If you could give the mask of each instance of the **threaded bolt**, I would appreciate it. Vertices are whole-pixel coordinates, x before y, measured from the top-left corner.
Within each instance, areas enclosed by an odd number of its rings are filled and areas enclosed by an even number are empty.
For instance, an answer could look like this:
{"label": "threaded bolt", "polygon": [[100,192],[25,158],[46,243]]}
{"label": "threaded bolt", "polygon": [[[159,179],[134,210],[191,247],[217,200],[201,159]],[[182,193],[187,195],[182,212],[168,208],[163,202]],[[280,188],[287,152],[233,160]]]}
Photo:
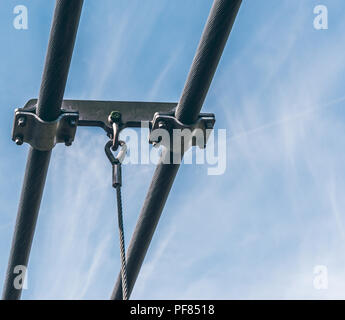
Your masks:
{"label": "threaded bolt", "polygon": [[24,127],[26,124],[26,118],[22,116],[18,118],[18,126],[20,127]]}
{"label": "threaded bolt", "polygon": [[158,126],[159,129],[166,129],[167,127],[166,123],[163,121],[159,121]]}
{"label": "threaded bolt", "polygon": [[65,145],[67,146],[71,146],[72,145],[72,141],[70,137],[66,137],[65,140]]}
{"label": "threaded bolt", "polygon": [[112,111],[109,116],[108,119],[109,122],[112,123],[119,123],[121,120],[121,113],[117,111]]}
{"label": "threaded bolt", "polygon": [[71,127],[75,127],[77,123],[75,119],[71,119],[70,118],[69,123]]}
{"label": "threaded bolt", "polygon": [[206,128],[209,129],[213,129],[213,122],[211,121],[207,121],[206,124]]}
{"label": "threaded bolt", "polygon": [[22,145],[23,143],[23,137],[21,136],[17,136],[15,139],[15,143],[18,145]]}

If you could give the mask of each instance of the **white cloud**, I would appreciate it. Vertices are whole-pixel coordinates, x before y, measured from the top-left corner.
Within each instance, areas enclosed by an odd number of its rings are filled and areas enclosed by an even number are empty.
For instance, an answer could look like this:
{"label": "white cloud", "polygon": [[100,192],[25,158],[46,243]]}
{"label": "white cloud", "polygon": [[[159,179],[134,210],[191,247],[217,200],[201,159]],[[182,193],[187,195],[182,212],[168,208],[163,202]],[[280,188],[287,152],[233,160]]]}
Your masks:
{"label": "white cloud", "polygon": [[[243,36],[248,43],[238,52],[231,44],[232,53],[226,53],[208,100],[218,115],[219,125],[227,127],[232,133],[228,143],[229,157],[226,175],[214,177],[196,175],[197,168],[189,166],[182,167],[175,184],[182,190],[173,189],[133,293],[133,298],[237,299],[250,298],[344,298],[344,202],[341,197],[345,190],[343,165],[345,156],[342,136],[345,130],[341,107],[344,101],[343,93],[334,89],[344,71],[344,44],[337,39],[342,30],[343,24],[325,40],[306,37],[306,26],[310,24],[304,12],[309,6],[300,4],[290,17],[284,8],[275,15],[271,13],[266,25],[257,25]],[[81,131],[73,148],[56,147],[48,184],[47,204],[41,210],[39,233],[40,243],[35,243],[32,257],[36,267],[32,274],[33,298],[108,298],[119,270],[118,246],[114,192],[110,186],[110,166],[103,153],[104,137]],[[100,59],[105,69],[91,83],[91,96],[99,98],[123,57],[118,49],[125,37],[131,15],[129,8],[118,26],[111,25],[108,37],[115,37],[106,54],[95,53],[95,63],[90,68],[92,75],[98,69]],[[153,168],[127,167],[125,174],[128,184],[124,187],[126,239],[127,243],[150,180]],[[329,290],[317,291],[313,288],[313,267],[324,263],[329,269]],[[161,81],[170,79],[167,75],[175,58],[174,54],[157,79],[150,94],[155,97]]]}
{"label": "white cloud", "polygon": [[[198,177],[198,182],[184,197],[180,198],[181,204],[171,204],[164,214],[174,217],[166,218],[162,227],[165,234],[174,229],[174,235],[164,246],[164,253],[157,261],[154,254],[148,259],[144,268],[155,269],[155,277],[150,278],[150,291],[134,291],[134,298],[229,299],[267,299],[344,298],[345,276],[343,270],[344,262],[344,203],[340,199],[344,189],[344,146],[341,138],[345,130],[344,119],[339,110],[344,103],[343,92],[334,90],[344,72],[344,44],[338,40],[344,23],[326,40],[328,46],[321,46],[315,51],[316,40],[306,39],[303,33],[308,22],[304,13],[309,7],[303,4],[289,20],[292,24],[292,30],[286,28],[285,20],[277,24],[277,18],[271,16],[273,23],[257,27],[244,50],[228,60],[223,58],[222,71],[214,86],[215,97],[209,104],[222,106],[228,122],[222,122],[232,133],[229,142],[230,155],[227,174],[216,179]],[[323,263],[329,268],[329,290],[315,290],[313,286],[313,267]],[[160,249],[158,238],[152,245]],[[138,286],[142,286],[144,280],[138,278]],[[249,90],[248,81],[255,84]],[[278,13],[279,18],[287,12]]]}

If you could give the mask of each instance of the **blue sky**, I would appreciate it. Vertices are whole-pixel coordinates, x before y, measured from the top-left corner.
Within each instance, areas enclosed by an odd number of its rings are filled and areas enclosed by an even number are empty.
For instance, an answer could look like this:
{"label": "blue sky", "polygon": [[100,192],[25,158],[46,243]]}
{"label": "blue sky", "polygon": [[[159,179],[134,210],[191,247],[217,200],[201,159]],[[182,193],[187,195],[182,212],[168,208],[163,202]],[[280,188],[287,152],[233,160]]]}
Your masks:
{"label": "blue sky", "polygon": [[[340,0],[264,0],[244,0],[202,111],[215,112],[217,120],[216,128],[227,128],[227,170],[223,176],[207,176],[207,165],[183,165],[179,172],[133,292],[132,299],[262,299],[345,298],[345,231],[344,226],[345,194],[345,121],[343,84],[345,73],[344,13],[345,3]],[[64,98],[77,99],[160,101],[178,101],[204,25],[213,1],[189,0],[103,1],[85,0],[75,49]],[[111,169],[102,149],[107,138],[100,129],[79,128],[75,143],[69,148],[59,144],[54,150],[30,259],[28,289],[23,292],[23,299],[108,299],[120,268],[114,192],[110,184]],[[54,1],[32,0],[0,2],[0,34],[2,41],[0,57],[0,103],[2,110],[0,125],[0,281],[3,284],[27,154],[28,146],[17,147],[10,139],[14,108],[23,106],[27,100],[38,95],[54,5]],[[154,165],[129,165],[124,168],[123,200],[126,240],[128,244],[154,169]],[[29,15],[29,30],[16,30],[13,26],[13,8],[19,4],[27,5]],[[329,30],[314,30],[313,25],[313,8],[319,4],[328,6]],[[328,290],[316,290],[313,285],[315,265],[325,265],[328,270]]]}

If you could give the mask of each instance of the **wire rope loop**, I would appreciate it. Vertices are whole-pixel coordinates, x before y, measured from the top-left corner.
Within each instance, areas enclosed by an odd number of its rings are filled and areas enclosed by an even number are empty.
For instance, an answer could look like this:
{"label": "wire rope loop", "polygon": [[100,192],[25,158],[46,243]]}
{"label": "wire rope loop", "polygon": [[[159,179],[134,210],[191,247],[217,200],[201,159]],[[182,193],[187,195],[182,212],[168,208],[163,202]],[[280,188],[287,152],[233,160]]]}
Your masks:
{"label": "wire rope loop", "polygon": [[119,145],[121,148],[116,157],[112,151],[113,141],[111,140],[107,142],[107,143],[105,146],[105,152],[109,160],[112,165],[117,164],[121,164],[123,161],[126,155],[127,151],[127,146],[125,142],[121,140],[118,141]]}

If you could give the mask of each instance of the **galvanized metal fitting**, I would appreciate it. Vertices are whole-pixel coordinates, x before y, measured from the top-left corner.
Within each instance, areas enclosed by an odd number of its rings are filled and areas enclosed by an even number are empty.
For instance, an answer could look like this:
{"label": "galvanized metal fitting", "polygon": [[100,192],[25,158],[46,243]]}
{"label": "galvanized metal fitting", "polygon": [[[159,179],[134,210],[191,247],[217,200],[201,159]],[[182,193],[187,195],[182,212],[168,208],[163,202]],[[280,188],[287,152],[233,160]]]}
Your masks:
{"label": "galvanized metal fitting", "polygon": [[65,143],[66,146],[70,146],[74,140],[79,116],[77,112],[66,112],[62,110],[61,115],[54,121],[45,121],[39,118],[35,113],[35,109],[30,110],[24,109],[16,109],[15,112],[14,124],[12,132],[12,139],[17,145],[21,145],[25,142],[31,145],[35,149],[42,151],[50,151],[58,143]]}
{"label": "galvanized metal fitting", "polygon": [[118,111],[112,111],[109,116],[108,119],[109,123],[111,124],[116,123],[120,123],[121,121],[121,117],[122,119],[121,113]]}
{"label": "galvanized metal fitting", "polygon": [[108,121],[110,125],[111,125],[113,130],[112,135],[112,139],[113,143],[112,146],[112,150],[116,151],[118,149],[119,145],[119,136],[121,129],[122,131],[123,125],[121,120],[122,116],[121,113],[117,111],[112,111],[108,117]]}
{"label": "galvanized metal fitting", "polygon": [[[183,134],[183,141],[182,141],[184,152],[188,149],[193,146],[197,146],[200,148],[205,148],[210,134],[214,127],[215,121],[215,115],[211,113],[201,113],[195,123],[189,125],[181,123],[180,121],[176,119],[174,113],[162,113],[156,112],[152,122],[152,126],[150,131],[149,142],[155,146],[158,146],[162,144],[166,147],[170,148],[173,153],[176,148],[180,153],[181,147],[175,148],[173,139],[174,137],[174,129],[181,130],[182,134],[184,129],[188,129],[187,134]],[[159,130],[167,130],[170,139],[169,142],[165,142]]]}

